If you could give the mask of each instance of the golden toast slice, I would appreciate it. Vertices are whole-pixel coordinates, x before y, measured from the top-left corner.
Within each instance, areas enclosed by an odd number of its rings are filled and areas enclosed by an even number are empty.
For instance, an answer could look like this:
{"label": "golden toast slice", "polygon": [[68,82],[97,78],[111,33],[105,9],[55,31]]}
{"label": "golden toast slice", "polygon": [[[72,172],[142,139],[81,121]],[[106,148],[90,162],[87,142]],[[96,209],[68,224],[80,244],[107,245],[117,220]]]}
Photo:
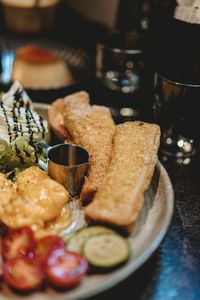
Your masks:
{"label": "golden toast slice", "polygon": [[106,172],[111,159],[111,155],[113,146],[113,140],[116,127],[109,109],[103,106],[92,105],[92,106],[84,101],[80,101],[78,93],[75,96],[65,97],[64,112],[64,123],[72,139],[73,143],[80,145],[88,151],[90,156],[90,167],[81,192],[81,200],[91,200],[101,184]]}
{"label": "golden toast slice", "polygon": [[71,110],[72,106],[74,108],[77,106],[82,109],[89,106],[89,96],[87,92],[83,91],[75,93],[74,93],[65,97],[66,98],[60,98],[55,101],[49,106],[48,115],[48,119],[51,127],[55,134],[62,140],[66,140],[66,139],[70,142],[71,138],[67,129],[65,125],[64,118],[64,114],[65,106],[66,102],[68,107],[69,105]]}
{"label": "golden toast slice", "polygon": [[159,125],[135,121],[137,122],[127,122],[117,126],[112,155],[112,159],[102,184],[95,196],[92,203],[85,208],[85,216],[90,221],[105,223],[121,227],[128,230],[131,229],[138,216],[144,201],[144,193],[150,184],[157,158],[157,154],[160,138],[160,130]]}

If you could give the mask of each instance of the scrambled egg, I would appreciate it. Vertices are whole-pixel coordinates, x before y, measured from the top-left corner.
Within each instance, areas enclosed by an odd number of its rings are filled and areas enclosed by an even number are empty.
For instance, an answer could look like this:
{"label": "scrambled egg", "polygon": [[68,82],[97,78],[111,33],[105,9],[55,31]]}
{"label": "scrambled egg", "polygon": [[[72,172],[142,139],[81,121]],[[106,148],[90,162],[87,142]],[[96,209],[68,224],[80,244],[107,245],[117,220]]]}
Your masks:
{"label": "scrambled egg", "polygon": [[34,166],[33,166],[18,174],[15,184],[6,179],[4,175],[0,173],[0,220],[11,228],[17,228],[26,225],[30,226],[35,232],[36,236],[40,236],[53,233],[56,234],[69,225],[70,219],[70,211],[66,204],[68,197],[68,193],[63,186],[50,178],[47,173]]}

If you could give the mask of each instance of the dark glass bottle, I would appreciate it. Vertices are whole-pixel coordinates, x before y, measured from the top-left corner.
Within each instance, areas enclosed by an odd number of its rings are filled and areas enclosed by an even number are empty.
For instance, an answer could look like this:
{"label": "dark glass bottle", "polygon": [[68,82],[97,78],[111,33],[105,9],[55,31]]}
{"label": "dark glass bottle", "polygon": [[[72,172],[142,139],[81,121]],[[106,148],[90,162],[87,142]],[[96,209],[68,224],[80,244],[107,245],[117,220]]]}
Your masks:
{"label": "dark glass bottle", "polygon": [[178,5],[177,1],[173,0],[157,0],[152,7],[150,15],[150,20],[149,31],[151,38],[151,55],[157,71],[175,74],[178,72],[183,75],[178,75],[186,78],[184,80],[192,80],[193,82],[198,79],[196,75],[200,57],[200,24],[194,23],[191,18],[189,22],[175,18],[175,12]]}
{"label": "dark glass bottle", "polygon": [[[149,42],[148,29],[149,11],[151,0],[147,1],[147,0],[123,0],[119,2],[118,10],[118,14],[114,31],[119,33],[120,39],[111,39],[110,32],[108,35],[109,38],[104,39],[102,43],[107,46],[122,49],[127,47],[126,43],[130,38],[135,37],[135,41],[133,43],[133,48],[127,48],[133,50],[140,51],[139,55],[135,56],[135,61],[133,60],[131,65],[134,67],[129,71],[137,74],[139,83],[137,88],[130,92],[121,92],[126,89],[116,89],[114,90],[110,89],[97,80],[97,85],[100,91],[99,95],[100,95],[99,103],[105,104],[114,108],[116,113],[118,110],[118,121],[133,119],[131,120],[137,119],[149,121],[152,119],[152,109],[153,87],[153,71],[149,54]],[[107,56],[107,61],[109,58],[109,50]],[[123,79],[121,82],[125,82]]]}
{"label": "dark glass bottle", "polygon": [[[177,10],[183,1],[165,0],[155,2],[151,10],[149,31],[151,38],[151,55],[155,71],[155,83],[154,112],[155,120],[161,127],[161,159],[166,161],[171,160],[177,163],[189,163],[192,157],[199,151],[200,141],[198,129],[200,125],[198,104],[200,97],[200,25],[195,17],[195,13],[190,15],[191,10],[195,11],[195,7],[187,5],[180,9],[177,16]],[[188,8],[188,15],[186,18],[187,12]]]}

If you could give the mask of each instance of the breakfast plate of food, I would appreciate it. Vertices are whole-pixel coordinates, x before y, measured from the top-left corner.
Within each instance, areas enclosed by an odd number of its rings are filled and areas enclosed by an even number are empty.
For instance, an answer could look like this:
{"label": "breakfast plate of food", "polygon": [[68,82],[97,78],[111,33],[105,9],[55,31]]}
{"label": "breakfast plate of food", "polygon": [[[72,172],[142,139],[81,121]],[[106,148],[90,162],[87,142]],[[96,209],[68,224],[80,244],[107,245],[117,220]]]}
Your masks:
{"label": "breakfast plate of food", "polygon": [[[7,93],[1,93],[0,104],[0,210],[1,256],[0,273],[2,277],[0,299],[19,299],[25,294],[28,300],[64,300],[89,298],[117,284],[126,278],[143,264],[157,248],[166,234],[173,214],[173,189],[166,171],[157,158],[160,135],[159,125],[136,121],[115,125],[109,109],[103,106],[91,105],[88,93],[81,91],[56,100],[50,105],[39,103],[33,103],[20,83],[16,81]],[[60,143],[82,146],[89,154],[89,167],[79,195],[72,197],[64,186],[50,177],[48,173],[40,168],[39,160],[48,161],[48,157],[36,147],[38,142],[51,144],[53,135],[60,139]]]}

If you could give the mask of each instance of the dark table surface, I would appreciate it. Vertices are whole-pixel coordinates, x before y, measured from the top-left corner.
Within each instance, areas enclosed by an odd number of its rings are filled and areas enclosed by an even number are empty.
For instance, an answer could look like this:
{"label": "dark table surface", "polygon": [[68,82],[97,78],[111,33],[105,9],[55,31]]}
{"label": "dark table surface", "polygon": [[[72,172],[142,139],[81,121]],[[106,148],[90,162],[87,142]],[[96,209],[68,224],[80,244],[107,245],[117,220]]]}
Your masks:
{"label": "dark table surface", "polygon": [[[196,300],[200,299],[200,157],[199,154],[188,166],[181,166],[170,163],[165,163],[164,165],[171,179],[174,189],[175,201],[174,212],[171,225],[164,239],[154,254],[133,274],[125,280],[116,286],[92,298],[96,300],[117,299],[154,300],[181,300],[185,299],[190,300]],[[75,28],[76,38],[70,33],[70,29],[66,25],[64,33],[57,30],[64,25],[63,24],[65,17],[60,18],[58,25],[48,38],[79,46],[93,55],[97,38],[104,30],[103,26],[96,24],[92,25],[86,20],[82,20],[73,13],[68,11],[68,21],[78,24],[82,28],[83,34]],[[95,85],[95,81],[92,77],[71,89],[60,92],[62,95],[69,93],[74,90],[86,89],[92,96],[93,102],[101,104],[99,99],[104,99],[103,104],[107,101],[109,106],[109,94],[105,100],[105,93],[101,93],[101,89]],[[1,38],[9,35],[2,23],[1,28]],[[53,97],[61,96],[58,91],[58,94],[51,94],[46,102],[50,103]],[[35,100],[40,101],[40,94],[34,94]],[[61,14],[65,14],[62,10]]]}

